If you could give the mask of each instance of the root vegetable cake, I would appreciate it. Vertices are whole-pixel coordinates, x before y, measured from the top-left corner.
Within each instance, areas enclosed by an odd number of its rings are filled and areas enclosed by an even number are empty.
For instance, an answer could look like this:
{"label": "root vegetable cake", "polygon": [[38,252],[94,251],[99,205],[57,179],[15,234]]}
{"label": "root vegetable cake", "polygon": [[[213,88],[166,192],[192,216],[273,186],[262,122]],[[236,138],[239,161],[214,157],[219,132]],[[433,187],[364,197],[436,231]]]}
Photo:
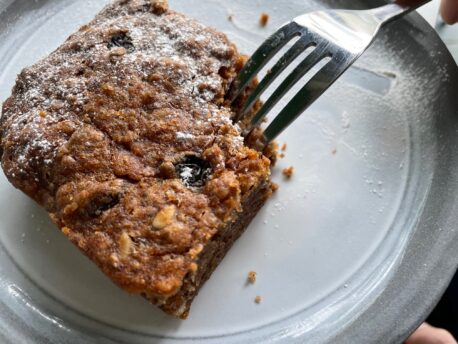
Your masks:
{"label": "root vegetable cake", "polygon": [[126,291],[142,295],[168,313],[185,318],[199,289],[246,227],[270,194],[270,161],[259,152],[244,145],[238,126],[230,121],[235,112],[224,101],[231,82],[243,64],[243,59],[225,35],[168,9],[167,1],[123,0],[114,2],[99,13],[94,20],[69,37],[55,52],[19,74],[11,96],[4,104],[0,124],[0,154],[3,170],[11,183],[45,207],[61,231],[117,285]]}

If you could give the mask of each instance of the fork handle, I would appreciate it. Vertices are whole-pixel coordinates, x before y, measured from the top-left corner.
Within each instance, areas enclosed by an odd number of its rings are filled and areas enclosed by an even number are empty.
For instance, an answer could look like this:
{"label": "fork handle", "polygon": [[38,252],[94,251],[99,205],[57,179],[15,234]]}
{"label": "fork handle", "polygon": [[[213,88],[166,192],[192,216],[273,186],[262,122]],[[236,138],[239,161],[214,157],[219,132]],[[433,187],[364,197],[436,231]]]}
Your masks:
{"label": "fork handle", "polygon": [[395,0],[394,2],[371,10],[373,15],[381,22],[381,25],[385,24],[418,8],[432,0]]}

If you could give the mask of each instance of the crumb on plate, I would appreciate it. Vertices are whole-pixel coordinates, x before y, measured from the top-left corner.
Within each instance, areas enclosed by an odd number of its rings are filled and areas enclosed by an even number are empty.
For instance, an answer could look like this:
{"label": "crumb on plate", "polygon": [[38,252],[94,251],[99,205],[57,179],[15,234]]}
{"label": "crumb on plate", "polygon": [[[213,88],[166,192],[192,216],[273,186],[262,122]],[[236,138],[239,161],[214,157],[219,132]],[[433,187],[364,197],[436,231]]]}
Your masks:
{"label": "crumb on plate", "polygon": [[265,27],[268,23],[269,19],[269,15],[266,13],[264,12],[260,15],[259,22],[262,27]]}
{"label": "crumb on plate", "polygon": [[256,281],[257,273],[254,271],[250,271],[248,274],[248,275],[247,279],[249,283],[254,284]]}
{"label": "crumb on plate", "polygon": [[281,148],[282,151],[285,151],[287,148],[287,143],[284,143]]}
{"label": "crumb on plate", "polygon": [[262,300],[262,297],[259,295],[258,294],[255,298],[255,300],[254,300],[256,304],[260,304]]}
{"label": "crumb on plate", "polygon": [[264,155],[270,159],[271,161],[271,167],[275,166],[276,162],[278,158],[278,142],[275,140],[268,144],[264,151]]}
{"label": "crumb on plate", "polygon": [[289,178],[293,175],[294,171],[294,167],[292,166],[288,166],[290,167],[284,168],[282,172],[285,177]]}
{"label": "crumb on plate", "polygon": [[277,183],[273,182],[271,182],[270,187],[272,191],[272,192],[276,192],[278,190],[279,186]]}

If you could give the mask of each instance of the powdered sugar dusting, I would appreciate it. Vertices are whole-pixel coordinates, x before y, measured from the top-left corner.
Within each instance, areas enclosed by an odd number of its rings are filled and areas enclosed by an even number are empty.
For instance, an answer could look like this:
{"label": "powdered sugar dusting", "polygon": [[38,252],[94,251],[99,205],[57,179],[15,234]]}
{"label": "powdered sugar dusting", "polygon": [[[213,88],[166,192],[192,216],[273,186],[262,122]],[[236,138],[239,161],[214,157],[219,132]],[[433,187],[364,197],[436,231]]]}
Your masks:
{"label": "powdered sugar dusting", "polygon": [[[160,82],[171,80],[175,86],[171,97],[157,99],[150,106],[154,109],[167,108],[176,100],[186,99],[187,105],[192,111],[178,111],[167,116],[167,120],[172,122],[178,118],[183,128],[169,127],[181,147],[191,147],[203,151],[204,147],[211,142],[222,145],[233,153],[243,146],[239,128],[231,122],[231,110],[211,102],[225,92],[220,70],[232,66],[235,52],[234,48],[224,36],[180,14],[154,15],[148,9],[149,1],[138,0],[120,6],[121,0],[109,6],[96,17],[93,22],[73,35],[61,47],[46,58],[21,72],[14,90],[14,98],[4,112],[0,128],[6,133],[4,142],[11,143],[6,151],[16,162],[20,170],[30,174],[40,165],[52,165],[60,148],[70,139],[69,133],[54,129],[52,136],[49,129],[65,121],[70,123],[75,132],[87,123],[86,106],[92,101],[90,95],[100,91],[100,87],[105,83],[125,85],[130,82]],[[113,36],[121,31],[131,39],[134,49],[128,52],[122,48],[111,49],[108,43]],[[220,132],[221,127],[232,128]]]}
{"label": "powdered sugar dusting", "polygon": [[194,138],[194,135],[190,133],[178,132],[176,132],[176,138],[179,139],[190,139]]}
{"label": "powdered sugar dusting", "polygon": [[183,181],[185,185],[189,184],[189,182],[193,176],[193,172],[192,168],[188,167],[184,167],[181,173],[180,172],[180,176]]}

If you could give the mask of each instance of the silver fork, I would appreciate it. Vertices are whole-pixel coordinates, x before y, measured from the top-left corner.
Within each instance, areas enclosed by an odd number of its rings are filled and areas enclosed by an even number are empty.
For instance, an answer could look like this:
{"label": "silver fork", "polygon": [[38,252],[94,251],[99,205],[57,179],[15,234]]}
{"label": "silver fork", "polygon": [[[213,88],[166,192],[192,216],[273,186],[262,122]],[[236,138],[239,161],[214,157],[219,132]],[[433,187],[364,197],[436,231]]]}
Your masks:
{"label": "silver fork", "polygon": [[327,10],[308,13],[300,16],[283,26],[272,35],[261,45],[247,62],[232,86],[230,100],[234,103],[260,71],[277,53],[283,47],[295,37],[301,36],[296,42],[276,63],[255,88],[244,103],[235,121],[243,120],[263,93],[282,72],[305,50],[310,47],[315,48],[285,79],[265,102],[252,118],[242,134],[247,137],[269,112],[301,78],[323,59],[329,57],[329,61],[307,82],[279,113],[267,127],[264,131],[259,142],[263,148],[274,139],[287,127],[336,81],[343,72],[350,67],[359,56],[370,46],[381,27],[430,1],[431,0],[397,0],[392,3],[374,9],[364,10]]}

